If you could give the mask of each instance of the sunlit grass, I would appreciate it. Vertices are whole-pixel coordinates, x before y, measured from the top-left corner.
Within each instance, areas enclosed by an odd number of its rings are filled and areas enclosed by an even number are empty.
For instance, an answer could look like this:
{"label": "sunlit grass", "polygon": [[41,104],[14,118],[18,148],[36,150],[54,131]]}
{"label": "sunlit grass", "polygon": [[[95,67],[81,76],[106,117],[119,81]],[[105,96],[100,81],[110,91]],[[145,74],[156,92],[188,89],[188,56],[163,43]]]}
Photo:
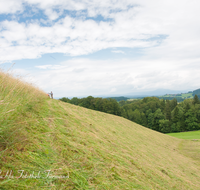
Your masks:
{"label": "sunlit grass", "polygon": [[[15,134],[15,130],[19,131],[21,127],[26,125],[27,121],[23,119],[26,114],[28,114],[28,111],[32,109],[36,106],[36,103],[42,102],[46,97],[44,92],[41,91],[29,84],[24,82],[18,78],[13,78],[10,74],[0,71],[0,124],[1,122],[0,133],[1,137],[5,137],[1,139],[1,146],[6,146],[12,144],[13,140],[15,140],[11,137]],[[12,132],[12,135],[9,134]]]}
{"label": "sunlit grass", "polygon": [[174,133],[169,133],[168,135],[178,138],[183,139],[200,139],[200,131],[188,131],[190,132],[186,132]]}

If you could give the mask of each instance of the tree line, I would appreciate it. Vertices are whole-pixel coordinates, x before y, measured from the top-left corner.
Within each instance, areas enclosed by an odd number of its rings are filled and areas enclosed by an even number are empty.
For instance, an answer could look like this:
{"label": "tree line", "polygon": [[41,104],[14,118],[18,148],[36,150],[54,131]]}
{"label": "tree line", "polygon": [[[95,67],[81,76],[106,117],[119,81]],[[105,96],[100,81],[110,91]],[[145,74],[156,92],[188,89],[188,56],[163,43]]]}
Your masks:
{"label": "tree line", "polygon": [[66,98],[62,98],[59,100],[66,102],[76,105],[95,110],[100,111],[107,113],[116,115],[121,116],[146,127],[163,133],[178,132],[200,130],[200,103],[199,99],[196,94],[193,99],[187,99],[180,103],[178,103],[176,97],[172,100],[168,100],[160,99],[156,97],[146,97],[142,99],[139,99],[131,101],[125,101],[123,100],[118,102],[114,99],[110,98],[109,99],[97,98],[90,96],[80,99],[75,97],[71,99]]}
{"label": "tree line", "polygon": [[70,100],[70,99],[64,97],[60,99],[59,100],[76,105],[77,105],[94,110],[95,110],[111,114],[120,116],[122,115],[121,112],[122,109],[121,108],[116,100],[111,98],[95,98],[91,96],[86,97],[88,98],[79,98],[75,97]]}

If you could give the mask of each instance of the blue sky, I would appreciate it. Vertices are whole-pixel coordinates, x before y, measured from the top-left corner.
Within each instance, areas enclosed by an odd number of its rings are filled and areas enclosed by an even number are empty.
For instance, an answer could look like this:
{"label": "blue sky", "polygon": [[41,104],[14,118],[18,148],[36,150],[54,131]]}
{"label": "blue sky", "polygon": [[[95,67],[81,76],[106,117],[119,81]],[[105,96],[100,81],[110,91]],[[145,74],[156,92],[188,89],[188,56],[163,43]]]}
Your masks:
{"label": "blue sky", "polygon": [[108,96],[144,93],[147,91],[153,91],[159,89],[166,89],[178,91],[186,91],[200,88],[199,82],[200,64],[200,53],[199,55],[200,41],[199,35],[200,27],[200,14],[198,9],[200,2],[196,0],[192,1],[182,0],[173,1],[155,0],[150,1],[148,0],[104,0],[100,1],[96,0],[45,0],[41,1],[37,0],[4,0],[0,2],[0,68],[7,70],[14,62],[13,73],[23,76],[24,80],[33,83],[46,92],[53,91],[56,97],[91,96],[107,95]]}

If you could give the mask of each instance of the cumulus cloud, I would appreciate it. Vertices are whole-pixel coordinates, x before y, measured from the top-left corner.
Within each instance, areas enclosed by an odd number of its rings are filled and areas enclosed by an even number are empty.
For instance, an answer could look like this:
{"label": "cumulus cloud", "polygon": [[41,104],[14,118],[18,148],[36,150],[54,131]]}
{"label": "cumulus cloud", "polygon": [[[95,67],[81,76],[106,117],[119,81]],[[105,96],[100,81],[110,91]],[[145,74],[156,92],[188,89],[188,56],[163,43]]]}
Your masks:
{"label": "cumulus cloud", "polygon": [[19,12],[23,11],[23,6],[22,2],[24,1],[20,0],[16,0],[18,1],[14,0],[7,0],[5,1],[0,1],[0,14],[4,14],[15,13],[19,11]]}
{"label": "cumulus cloud", "polygon": [[[180,52],[184,50],[184,55],[189,53],[188,48],[193,49],[192,54],[197,54],[196,48],[199,48],[199,43],[197,39],[199,34],[199,12],[197,8],[199,4],[197,1],[191,3],[187,1],[177,1],[175,2],[171,0],[166,2],[155,0],[150,2],[145,0],[139,1],[110,1],[99,1],[95,0],[91,1],[65,1],[61,0],[57,1],[52,0],[50,1],[28,0],[14,1],[8,0],[3,13],[10,13],[27,10],[25,5],[37,7],[37,9],[41,9],[47,16],[49,20],[57,20],[49,25],[45,26],[41,23],[49,22],[43,18],[23,22],[19,22],[15,20],[5,20],[0,23],[0,48],[1,52],[0,57],[1,61],[28,58],[36,58],[45,53],[59,52],[74,56],[88,54],[103,49],[115,47],[129,47],[154,48],[148,50],[149,54],[153,55],[155,51],[159,54],[165,52],[172,56],[176,55],[179,56]],[[65,10],[72,11],[85,11],[85,16],[74,16],[70,14],[63,15]],[[168,39],[156,39],[160,35],[167,35]],[[94,20],[99,14],[105,19],[101,20]],[[5,5],[1,1],[0,5]],[[28,54],[32,51],[32,55]]]}
{"label": "cumulus cloud", "polygon": [[[0,16],[2,16],[0,23],[0,63],[16,60],[38,58],[44,54],[49,53],[62,53],[71,56],[87,55],[104,49],[111,48],[113,53],[118,53],[118,56],[127,55],[126,49],[120,50],[120,48],[139,48],[143,50],[143,55],[139,59],[107,60],[105,61],[75,58],[63,63],[39,65],[35,68],[40,71],[36,74],[41,82],[37,83],[45,89],[51,88],[52,85],[56,86],[58,92],[64,89],[69,89],[71,94],[79,93],[84,94],[91,92],[98,94],[102,92],[116,93],[121,92],[127,92],[148,89],[164,88],[177,89],[194,88],[198,87],[198,83],[193,81],[198,81],[200,68],[199,63],[200,57],[199,55],[200,43],[199,33],[200,29],[200,13],[199,11],[200,1],[196,0],[192,1],[182,0],[173,1],[173,0],[164,1],[156,0],[125,0],[121,1],[115,0],[67,0],[69,1],[61,0],[9,0],[5,1],[0,1]],[[27,6],[37,15],[31,19],[25,16],[27,14]],[[8,15],[13,16],[13,18],[6,19]]]}
{"label": "cumulus cloud", "polygon": [[55,93],[61,96],[65,96],[72,97],[70,96],[107,95],[116,95],[134,94],[139,92],[148,91],[159,89],[183,90],[190,89],[195,89],[199,87],[198,78],[198,74],[200,71],[200,67],[196,68],[195,72],[189,69],[190,65],[185,62],[183,67],[173,64],[169,67],[170,62],[166,60],[162,63],[156,60],[149,61],[145,60],[135,60],[135,61],[127,59],[121,60],[102,60],[80,59],[72,59],[61,63],[55,67],[54,65],[36,66],[40,71],[34,74],[38,80],[37,84],[43,89],[47,91],[53,88]]}

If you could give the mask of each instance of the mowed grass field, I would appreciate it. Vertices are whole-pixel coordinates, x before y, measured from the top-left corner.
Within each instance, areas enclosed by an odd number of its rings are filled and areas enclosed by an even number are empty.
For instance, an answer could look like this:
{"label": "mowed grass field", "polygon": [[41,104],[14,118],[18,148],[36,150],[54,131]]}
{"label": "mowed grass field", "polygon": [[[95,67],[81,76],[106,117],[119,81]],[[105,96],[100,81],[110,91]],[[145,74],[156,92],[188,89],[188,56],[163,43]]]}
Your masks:
{"label": "mowed grass field", "polygon": [[[125,189],[164,190],[168,189],[173,190],[200,190],[200,176],[199,141],[186,140],[180,139],[156,132],[141,126],[121,117],[116,116],[84,108],[66,103],[56,100],[49,99],[45,93],[4,73],[0,73],[0,185],[1,190],[49,189],[58,190],[66,189],[97,190],[118,190]],[[47,170],[51,171],[50,176],[46,175]],[[20,175],[19,171],[24,171],[24,175]]]}
{"label": "mowed grass field", "polygon": [[189,156],[196,160],[200,161],[200,131],[191,131],[187,132],[173,133],[169,133],[168,135],[181,139],[186,139],[182,141],[179,145],[179,149],[183,155],[184,154],[185,156]]}
{"label": "mowed grass field", "polygon": [[184,139],[192,139],[192,140],[196,139],[200,139],[200,131],[191,131],[189,132],[172,133],[167,134],[169,135],[177,138]]}

